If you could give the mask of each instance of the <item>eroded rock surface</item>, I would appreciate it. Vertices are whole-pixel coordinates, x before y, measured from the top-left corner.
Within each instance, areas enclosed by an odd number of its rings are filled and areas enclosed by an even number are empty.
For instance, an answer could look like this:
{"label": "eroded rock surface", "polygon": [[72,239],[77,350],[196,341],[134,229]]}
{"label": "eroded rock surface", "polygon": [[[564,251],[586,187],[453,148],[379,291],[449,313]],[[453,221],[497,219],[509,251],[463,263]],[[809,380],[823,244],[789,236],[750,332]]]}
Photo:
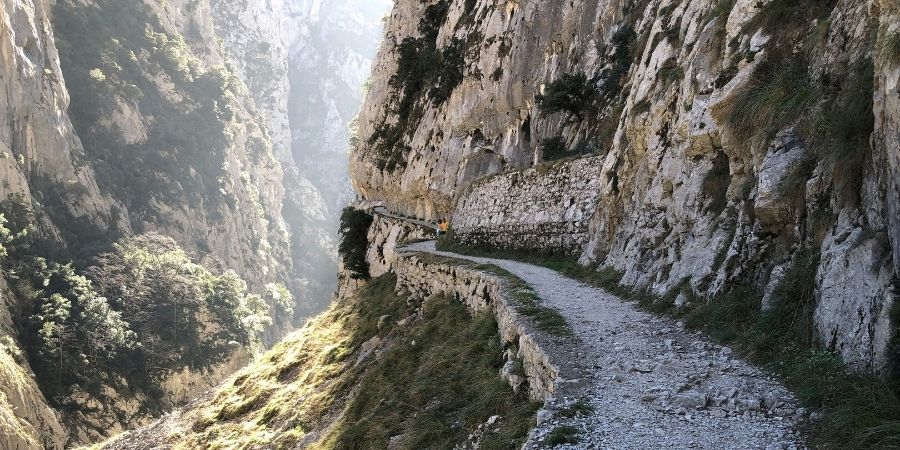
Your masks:
{"label": "eroded rock surface", "polygon": [[[536,1],[404,1],[396,2],[373,73],[372,86],[360,116],[360,141],[350,158],[354,184],[365,199],[383,202],[389,209],[431,220],[452,215],[465,236],[486,235],[477,243],[506,247],[515,235],[534,237],[552,222],[558,206],[541,203],[557,196],[548,188],[546,198],[538,195],[559,172],[571,174],[559,186],[596,186],[597,202],[583,214],[591,217],[580,253],[581,263],[608,266],[623,274],[622,283],[662,295],[688,283],[694,297],[704,302],[740,284],[754,287],[770,308],[785,271],[807,250],[822,255],[815,294],[819,307],[834,312],[840,292],[876,292],[873,310],[888,310],[896,298],[896,276],[900,258],[898,163],[900,156],[897,85],[900,74],[897,58],[879,49],[898,34],[896,1],[840,1],[817,8],[798,8],[790,23],[779,23],[774,2],[741,1],[583,1],[551,3]],[[823,338],[839,330],[842,353],[855,368],[882,368],[868,343],[895,334],[895,325],[866,312],[857,320],[844,313],[827,319],[820,310],[817,333]],[[857,249],[835,244],[831,238],[858,229],[868,236],[884,232],[893,260],[856,269],[853,280],[835,276],[835,261],[855,260]],[[582,74],[594,88],[593,109],[548,114],[540,106],[540,96],[564,74]],[[541,177],[521,177],[513,187],[506,172],[528,168],[541,161],[547,142],[561,144],[573,155],[587,151],[598,154]],[[408,63],[411,43],[434,45],[440,72],[424,72],[426,89],[411,82]],[[558,251],[561,245],[556,239],[536,239],[539,250]],[[501,209],[503,205],[535,207],[525,214]],[[553,231],[571,236],[563,221]],[[843,92],[826,87],[839,78]],[[592,164],[594,170],[574,170]]]}

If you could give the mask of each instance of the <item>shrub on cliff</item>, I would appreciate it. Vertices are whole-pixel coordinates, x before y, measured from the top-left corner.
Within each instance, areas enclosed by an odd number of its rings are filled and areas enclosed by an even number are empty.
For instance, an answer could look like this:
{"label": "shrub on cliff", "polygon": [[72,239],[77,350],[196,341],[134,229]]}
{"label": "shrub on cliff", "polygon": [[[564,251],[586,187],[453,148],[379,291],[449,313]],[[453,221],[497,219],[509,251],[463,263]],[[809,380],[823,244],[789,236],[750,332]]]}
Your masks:
{"label": "shrub on cliff", "polygon": [[573,116],[579,121],[583,120],[584,116],[592,107],[598,96],[598,91],[593,80],[589,80],[584,73],[573,74],[567,73],[545,86],[544,93],[537,96],[536,100],[542,114],[547,115],[558,113],[567,113],[570,120]]}
{"label": "shrub on cliff", "polygon": [[544,139],[541,144],[542,159],[545,161],[551,161],[560,159],[566,157],[568,149],[564,138],[560,136]]}
{"label": "shrub on cliff", "polygon": [[368,230],[374,220],[372,216],[364,211],[351,207],[347,207],[342,211],[340,228],[341,240],[339,251],[344,267],[354,279],[367,279],[369,275],[369,265],[366,259],[366,252],[368,245]]}
{"label": "shrub on cliff", "polygon": [[366,142],[376,153],[375,163],[379,169],[390,171],[404,168],[410,148],[402,142],[404,137],[415,129],[424,112],[425,105],[429,101],[440,104],[448,100],[457,86],[463,81],[466,51],[469,47],[469,40],[454,37],[443,48],[439,48],[437,40],[440,28],[447,20],[450,5],[447,0],[443,0],[427,8],[418,26],[420,37],[408,37],[398,44],[396,50],[398,55],[397,70],[389,81],[395,92],[395,108],[392,112],[398,116],[394,124],[380,123]]}
{"label": "shrub on cliff", "polygon": [[19,262],[10,269],[20,298],[26,299],[20,312],[25,348],[48,397],[65,396],[69,389],[77,385],[102,398],[102,385],[123,382],[136,389],[144,389],[150,399],[160,394],[159,384],[168,374],[186,367],[205,369],[220,363],[232,350],[235,342],[250,347],[258,346],[260,334],[271,321],[269,307],[261,297],[247,292],[247,284],[231,271],[215,274],[197,264],[170,238],[149,234],[128,239],[115,245],[114,250],[97,256],[90,267],[80,273],[71,265],[61,265],[37,258]]}
{"label": "shrub on cliff", "polygon": [[135,334],[120,312],[113,310],[107,299],[97,294],[90,280],[76,273],[71,265],[48,264],[43,259],[35,259],[32,273],[42,289],[30,290],[29,301],[21,325],[27,332],[24,340],[32,366],[41,381],[41,386],[50,398],[73,383],[91,384],[84,381],[103,382],[98,373],[114,373],[119,371],[122,356],[140,345]]}

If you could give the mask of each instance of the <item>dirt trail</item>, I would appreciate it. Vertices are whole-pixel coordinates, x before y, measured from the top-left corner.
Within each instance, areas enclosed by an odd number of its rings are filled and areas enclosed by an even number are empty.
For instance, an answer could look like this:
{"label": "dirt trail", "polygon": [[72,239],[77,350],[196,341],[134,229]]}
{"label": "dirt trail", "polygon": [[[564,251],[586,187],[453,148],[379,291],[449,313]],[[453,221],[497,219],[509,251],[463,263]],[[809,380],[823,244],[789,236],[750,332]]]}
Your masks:
{"label": "dirt trail", "polygon": [[[637,309],[634,305],[601,290],[563,276],[553,270],[515,261],[475,257],[436,251],[433,241],[410,245],[409,249],[499,266],[528,282],[547,305],[559,311],[571,326],[576,337],[567,347],[569,354],[556,356],[575,364],[581,379],[562,381],[572,385],[562,391],[565,397],[552,399],[539,415],[539,423],[527,448],[545,448],[549,433],[563,425],[573,427],[581,433],[580,442],[556,448],[668,449],[785,449],[804,448],[796,429],[797,423],[806,413],[782,385],[762,371],[733,356],[731,350],[713,343],[703,336],[686,330],[678,323]],[[565,418],[566,407],[580,400],[591,405],[592,412]]]}

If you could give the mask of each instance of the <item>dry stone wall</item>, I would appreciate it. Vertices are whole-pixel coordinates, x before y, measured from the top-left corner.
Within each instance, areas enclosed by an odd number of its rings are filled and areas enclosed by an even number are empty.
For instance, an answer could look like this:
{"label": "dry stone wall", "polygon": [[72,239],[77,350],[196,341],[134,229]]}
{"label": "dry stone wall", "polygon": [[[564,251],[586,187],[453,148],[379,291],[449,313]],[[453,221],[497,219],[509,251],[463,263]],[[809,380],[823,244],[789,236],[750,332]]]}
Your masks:
{"label": "dry stone wall", "polygon": [[[529,395],[534,400],[545,401],[554,394],[560,369],[554,365],[544,348],[541,336],[515,308],[515,302],[508,293],[505,283],[501,278],[466,266],[434,261],[418,253],[398,252],[394,267],[398,279],[397,288],[419,301],[433,295],[447,295],[465,303],[473,313],[490,313],[495,315],[503,342],[515,349],[515,355],[522,363],[528,383]],[[515,380],[509,377],[510,384],[517,385]]]}
{"label": "dry stone wall", "polygon": [[601,183],[602,157],[590,157],[557,163],[521,171],[494,176],[475,183],[460,197],[452,221],[454,235],[457,240],[469,245],[521,250],[533,250],[557,253],[578,254],[588,239],[589,223],[597,202]]}

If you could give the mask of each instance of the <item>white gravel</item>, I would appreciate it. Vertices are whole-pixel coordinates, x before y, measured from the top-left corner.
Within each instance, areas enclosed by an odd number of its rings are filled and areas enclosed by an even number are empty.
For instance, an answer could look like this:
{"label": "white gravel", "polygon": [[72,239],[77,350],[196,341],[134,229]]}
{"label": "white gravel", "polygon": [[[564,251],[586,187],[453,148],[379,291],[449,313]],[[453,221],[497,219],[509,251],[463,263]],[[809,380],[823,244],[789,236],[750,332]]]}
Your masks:
{"label": "white gravel", "polygon": [[[557,398],[551,399],[539,414],[539,424],[526,448],[546,448],[546,436],[562,424],[580,429],[579,442],[555,447],[586,449],[782,449],[805,448],[796,430],[798,422],[806,415],[786,389],[769,375],[732,355],[730,349],[722,347],[668,319],[650,314],[604,291],[565,277],[549,269],[513,261],[474,257],[435,251],[433,241],[411,245],[410,249],[500,266],[529,283],[547,305],[559,311],[573,328],[575,337],[565,345],[554,347],[567,349],[568,354],[554,355],[557,360],[573,367],[577,379],[560,381]],[[572,418],[561,417],[567,406],[579,400],[590,404],[594,412]]]}

